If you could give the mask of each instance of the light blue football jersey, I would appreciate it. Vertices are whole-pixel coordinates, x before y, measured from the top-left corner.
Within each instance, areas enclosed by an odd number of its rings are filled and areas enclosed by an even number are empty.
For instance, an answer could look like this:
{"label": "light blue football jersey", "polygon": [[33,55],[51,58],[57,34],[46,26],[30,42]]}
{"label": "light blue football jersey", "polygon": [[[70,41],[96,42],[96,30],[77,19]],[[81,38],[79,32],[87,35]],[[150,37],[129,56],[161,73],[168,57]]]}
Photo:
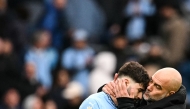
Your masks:
{"label": "light blue football jersey", "polygon": [[96,93],[91,95],[83,101],[79,108],[80,109],[117,109],[117,108],[113,101],[109,95],[103,92],[98,92],[100,93]]}

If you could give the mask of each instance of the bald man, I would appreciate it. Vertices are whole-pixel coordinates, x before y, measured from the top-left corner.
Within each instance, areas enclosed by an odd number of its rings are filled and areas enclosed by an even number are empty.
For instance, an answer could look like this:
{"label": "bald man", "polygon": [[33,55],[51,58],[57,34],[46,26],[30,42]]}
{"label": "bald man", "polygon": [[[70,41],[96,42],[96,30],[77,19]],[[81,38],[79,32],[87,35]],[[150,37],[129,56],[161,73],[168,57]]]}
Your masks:
{"label": "bald man", "polygon": [[[122,81],[116,81],[114,85],[111,83],[107,84],[104,88],[103,86],[103,91],[107,92],[109,94],[115,95],[117,99],[118,103],[118,109],[186,109],[185,98],[186,100],[186,90],[184,86],[182,84],[182,78],[180,74],[176,69],[167,67],[169,68],[164,68],[159,70],[153,75],[145,92],[143,95],[143,99],[141,100],[135,100],[132,98],[133,94],[129,92],[130,93],[127,92],[126,87]],[[110,88],[115,88],[116,90],[114,93],[109,91]],[[113,86],[118,86],[116,87]]]}

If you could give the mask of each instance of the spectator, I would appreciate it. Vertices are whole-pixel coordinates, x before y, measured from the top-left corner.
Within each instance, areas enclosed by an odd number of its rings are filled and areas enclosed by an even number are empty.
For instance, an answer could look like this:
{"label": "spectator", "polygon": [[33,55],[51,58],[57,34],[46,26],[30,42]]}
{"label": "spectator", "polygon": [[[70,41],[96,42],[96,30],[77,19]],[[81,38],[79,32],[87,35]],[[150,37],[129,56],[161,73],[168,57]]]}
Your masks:
{"label": "spectator", "polygon": [[[87,44],[87,39],[88,35],[86,31],[84,30],[77,30],[74,32],[73,39],[73,46],[65,50],[62,54],[61,64],[62,66],[63,67],[70,70],[74,73],[72,79],[73,80],[78,82],[81,83],[84,89],[88,89],[88,85],[89,71],[89,67],[91,66],[93,57],[95,52],[93,49],[94,48],[89,47],[88,42]],[[85,92],[87,93],[84,93],[88,95],[88,91]]]}
{"label": "spectator", "polygon": [[178,64],[184,59],[185,49],[187,45],[188,33],[188,27],[186,22],[181,15],[180,2],[181,1],[175,0],[176,1],[170,0],[166,0],[168,1],[163,0],[163,3],[161,8],[160,9],[161,14],[164,19],[165,17],[165,19],[161,27],[161,35],[163,39],[166,46],[165,54],[164,54],[167,61],[170,65],[175,67]]}
{"label": "spectator", "polygon": [[[163,42],[159,41],[159,39],[155,38],[154,40],[150,40],[150,48],[147,54],[148,55],[146,55],[140,59],[140,63],[147,68],[150,68],[150,70],[152,69],[154,71],[153,69],[154,69],[156,70],[155,72],[157,71],[156,69],[160,69],[164,67],[168,66],[167,62],[163,56],[163,52],[164,54],[163,49],[164,49]],[[154,73],[153,71],[151,75]]]}
{"label": "spectator", "polygon": [[81,84],[77,82],[73,81],[69,83],[66,89],[66,90],[63,91],[62,96],[68,100],[70,101],[68,103],[66,109],[79,109],[80,104],[81,104],[84,99],[83,98],[84,93],[85,93],[83,88]]}
{"label": "spectator", "polygon": [[50,31],[50,34],[52,34],[52,46],[56,48],[58,50],[62,50],[62,48],[64,45],[67,29],[67,22],[65,14],[65,11],[64,11],[67,4],[67,0],[52,0],[52,2],[47,2],[46,5],[45,11],[43,17],[41,18],[40,27],[41,28],[45,29]]}
{"label": "spectator", "polygon": [[95,0],[100,6],[103,10],[106,18],[105,25],[106,23],[106,28],[102,37],[101,38],[101,43],[107,45],[109,44],[110,40],[110,38],[114,37],[116,35],[121,33],[123,28],[124,17],[123,10],[124,10],[126,3],[127,5],[127,0]]}
{"label": "spectator", "polygon": [[9,39],[3,38],[5,39],[0,38],[0,82],[4,84],[0,84],[0,96],[1,98],[4,92],[5,91],[11,87],[17,87],[17,89],[20,82],[21,78],[21,70],[20,70],[21,68],[18,63],[18,58],[13,51],[13,47],[12,43]]}
{"label": "spectator", "polygon": [[111,74],[115,73],[114,70],[115,72],[116,64],[116,57],[112,52],[108,52],[104,51],[102,52],[100,52],[95,56],[94,61],[94,67],[92,71],[90,72],[89,79],[89,88],[90,94],[96,93],[98,88],[103,84],[108,82],[112,80],[113,80],[113,75]]}
{"label": "spectator", "polygon": [[[47,100],[44,105],[44,109],[58,109],[54,101],[52,100]],[[63,109],[63,108],[62,107],[62,109]]]}
{"label": "spectator", "polygon": [[55,102],[58,109],[65,109],[67,105],[68,101],[68,100],[65,99],[62,95],[62,93],[65,89],[70,81],[70,77],[69,73],[71,73],[65,69],[58,69],[56,73],[54,81],[55,81],[54,85],[53,85],[52,89],[49,94],[49,97]]}
{"label": "spectator", "polygon": [[44,30],[38,30],[40,31],[36,31],[33,37],[33,44],[29,49],[25,56],[25,61],[26,63],[31,62],[35,64],[36,68],[36,76],[35,74],[36,79],[44,88],[49,89],[51,88],[52,84],[52,76],[51,72],[56,66],[58,58],[58,55],[55,49],[51,48],[50,46],[51,36],[49,32]]}
{"label": "spectator", "polygon": [[41,84],[37,81],[36,76],[36,67],[34,63],[30,62],[26,63],[25,62],[24,71],[24,77],[21,83],[20,82],[21,86],[20,89],[22,100],[29,95],[34,94],[36,92],[37,88],[41,86]]}
{"label": "spectator", "polygon": [[112,40],[111,46],[109,47],[111,47],[110,51],[114,53],[117,59],[116,66],[116,68],[114,72],[113,71],[113,75],[119,70],[120,66],[121,66],[126,62],[132,59],[135,59],[136,58],[136,54],[134,52],[131,48],[129,44],[129,42],[127,38],[123,35],[119,35],[115,36]]}
{"label": "spectator", "polygon": [[125,30],[125,34],[129,41],[132,42],[142,39],[145,35],[146,23],[146,16],[150,16],[154,14],[155,10],[155,8],[153,4],[152,4],[150,0],[129,0],[128,4],[127,4],[125,9],[124,12],[127,23],[126,24]]}
{"label": "spectator", "polygon": [[23,109],[43,109],[44,105],[44,104],[41,98],[37,96],[33,95],[28,96],[24,101],[23,104]]}
{"label": "spectator", "polygon": [[105,27],[105,16],[103,12],[100,7],[96,4],[95,0],[80,0],[80,2],[77,0],[68,0],[68,4],[66,8],[66,14],[68,21],[68,25],[70,29],[74,29],[74,30],[78,29],[82,29],[81,28],[85,30],[89,33],[89,37],[90,41],[94,43],[98,43],[100,36],[103,32]]}
{"label": "spectator", "polygon": [[17,90],[13,88],[11,88],[7,90],[4,96],[3,103],[0,107],[0,109],[22,109],[20,105],[20,96]]}
{"label": "spectator", "polygon": [[[24,12],[20,13],[17,13],[16,10],[10,10],[8,6],[8,0],[0,0],[0,33],[1,37],[8,38],[12,42],[15,54],[16,52],[18,56],[22,55],[25,48],[26,40],[26,33],[27,29],[26,25],[26,21],[28,17],[26,13],[25,19],[22,15],[24,14]],[[23,60],[21,58],[23,57],[19,57],[20,59],[19,61]]]}

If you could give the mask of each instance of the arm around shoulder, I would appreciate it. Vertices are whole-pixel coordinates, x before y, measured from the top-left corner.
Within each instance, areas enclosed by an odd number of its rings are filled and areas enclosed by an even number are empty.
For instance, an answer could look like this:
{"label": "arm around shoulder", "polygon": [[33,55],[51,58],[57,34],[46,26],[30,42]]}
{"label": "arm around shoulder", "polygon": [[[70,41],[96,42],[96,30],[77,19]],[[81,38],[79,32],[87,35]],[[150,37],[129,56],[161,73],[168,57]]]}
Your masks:
{"label": "arm around shoulder", "polygon": [[119,97],[121,98],[117,98],[118,104],[118,109],[139,109],[134,106],[134,102],[135,104],[134,99],[125,97]]}

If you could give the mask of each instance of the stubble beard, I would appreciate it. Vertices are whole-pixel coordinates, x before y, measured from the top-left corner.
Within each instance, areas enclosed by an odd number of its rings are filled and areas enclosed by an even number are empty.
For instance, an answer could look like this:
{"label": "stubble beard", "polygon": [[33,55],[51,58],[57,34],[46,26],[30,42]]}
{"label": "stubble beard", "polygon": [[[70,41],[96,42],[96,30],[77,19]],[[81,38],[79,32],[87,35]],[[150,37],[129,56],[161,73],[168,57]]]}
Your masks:
{"label": "stubble beard", "polygon": [[146,91],[143,95],[144,100],[148,101],[149,102],[154,102],[162,99],[166,97],[166,94],[156,98],[152,98],[149,94],[150,93]]}
{"label": "stubble beard", "polygon": [[157,100],[152,99],[152,96],[151,98],[148,91],[146,91],[143,95],[144,100],[148,101],[149,102],[153,102]]}

